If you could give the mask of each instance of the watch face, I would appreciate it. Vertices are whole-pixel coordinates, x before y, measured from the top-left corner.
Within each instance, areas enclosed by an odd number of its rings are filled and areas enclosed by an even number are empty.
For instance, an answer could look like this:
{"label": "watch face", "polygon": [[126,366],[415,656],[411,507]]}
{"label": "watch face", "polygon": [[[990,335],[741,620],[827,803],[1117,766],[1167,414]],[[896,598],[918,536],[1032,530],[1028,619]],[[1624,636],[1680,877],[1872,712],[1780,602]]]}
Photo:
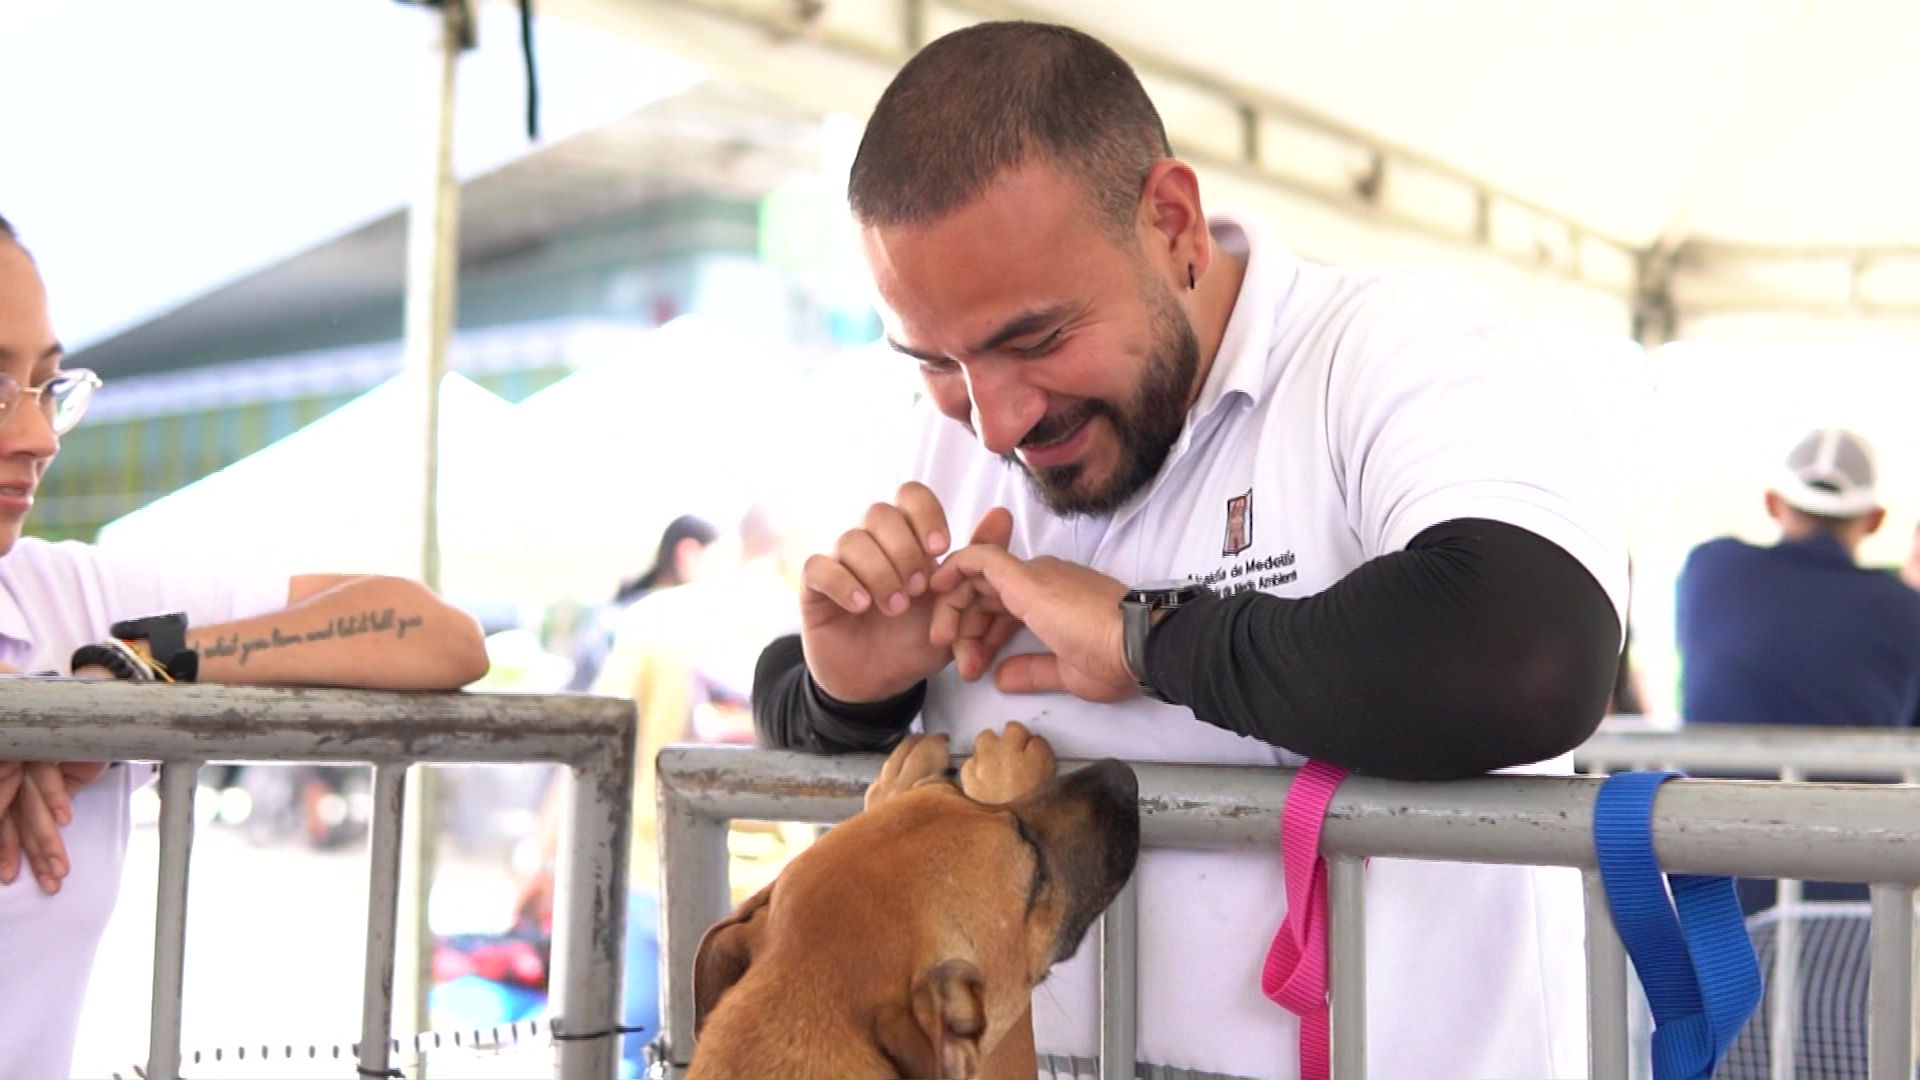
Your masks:
{"label": "watch face", "polygon": [[1126,600],[1156,606],[1183,603],[1206,593],[1206,588],[1196,582],[1170,580],[1136,585],[1128,592]]}

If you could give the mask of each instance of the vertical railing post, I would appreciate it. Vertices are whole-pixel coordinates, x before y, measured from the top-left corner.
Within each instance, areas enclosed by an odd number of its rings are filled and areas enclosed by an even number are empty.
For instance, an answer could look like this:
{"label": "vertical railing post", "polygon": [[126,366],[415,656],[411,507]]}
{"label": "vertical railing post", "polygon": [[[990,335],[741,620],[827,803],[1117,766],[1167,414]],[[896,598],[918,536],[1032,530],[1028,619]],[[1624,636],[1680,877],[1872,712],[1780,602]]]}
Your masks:
{"label": "vertical railing post", "polygon": [[1583,871],[1588,979],[1589,1039],[1589,1075],[1594,1078],[1625,1077],[1629,1076],[1628,978],[1626,953],[1614,925],[1602,878],[1596,870]]}
{"label": "vertical railing post", "polygon": [[555,950],[563,954],[561,997],[555,1014],[564,1019],[564,1029],[558,1030],[560,1076],[570,1078],[619,1076],[624,994],[623,965],[626,935],[627,871],[635,777],[632,729],[616,751],[599,754],[574,770],[570,838],[562,868],[568,879],[560,894],[566,899],[565,922],[559,925]]}
{"label": "vertical railing post", "polygon": [[182,1001],[190,857],[195,827],[194,808],[199,762],[165,762],[160,769],[161,816],[155,942],[147,1076],[155,1080],[180,1076]]}
{"label": "vertical railing post", "polygon": [[[1770,1074],[1773,1080],[1793,1080],[1797,1075],[1796,1061],[1800,1014],[1799,964],[1802,893],[1802,882],[1783,878],[1776,882],[1776,907],[1779,917],[1775,925],[1775,953],[1772,971],[1772,995],[1770,1013]],[[1781,782],[1796,783],[1805,779],[1801,769],[1789,766],[1778,770]]]}
{"label": "vertical railing post", "polygon": [[1100,919],[1100,1022],[1099,1075],[1104,1078],[1132,1078],[1137,1076],[1138,1060],[1138,946],[1138,876],[1129,879]]}
{"label": "vertical railing post", "polygon": [[[1913,965],[1909,970],[1914,973],[1916,979],[1920,979],[1920,948],[1920,927],[1915,927],[1909,931],[1915,942],[1915,950],[1910,950],[1909,963]],[[1902,783],[1906,785],[1920,787],[1920,767],[1909,767],[1902,772]],[[1916,1015],[1914,1037],[1911,1050],[1911,1059],[1920,1064],[1920,1015]],[[1920,910],[1913,910],[1910,915],[1920,920]]]}
{"label": "vertical railing post", "polygon": [[363,977],[363,1009],[360,1040],[357,1049],[358,1068],[363,1076],[384,1076],[391,1068],[390,1054],[403,834],[407,762],[389,762],[374,767],[374,794],[369,843],[369,893]]}
{"label": "vertical railing post", "polygon": [[1871,953],[1869,981],[1868,1076],[1911,1079],[1914,1074],[1913,1034],[1914,1004],[1914,888],[1897,885],[1876,885],[1872,886]]}
{"label": "vertical railing post", "polygon": [[663,1064],[671,1077],[683,1076],[695,1043],[695,1001],[692,975],[699,942],[707,927],[727,912],[730,896],[726,820],[707,817],[695,810],[674,788],[675,777],[662,772],[657,777],[662,920],[661,975],[667,1059]]}
{"label": "vertical railing post", "polygon": [[1330,1062],[1333,1076],[1344,1079],[1367,1077],[1366,1029],[1365,860],[1353,855],[1329,855],[1328,860],[1330,1034],[1331,1038]]}

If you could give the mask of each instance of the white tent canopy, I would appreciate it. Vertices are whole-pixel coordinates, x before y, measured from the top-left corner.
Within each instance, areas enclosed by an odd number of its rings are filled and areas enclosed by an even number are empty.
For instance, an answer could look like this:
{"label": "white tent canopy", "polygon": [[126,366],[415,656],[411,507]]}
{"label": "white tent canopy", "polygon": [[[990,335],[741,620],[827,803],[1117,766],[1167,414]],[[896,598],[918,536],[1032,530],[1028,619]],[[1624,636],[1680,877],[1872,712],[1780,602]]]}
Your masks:
{"label": "white tent canopy", "polygon": [[[106,525],[99,544],[163,558],[174,555],[201,564],[275,573],[418,573],[418,479],[394,464],[408,459],[419,430],[417,407],[404,380],[397,377],[252,455]],[[449,374],[443,382],[439,439],[440,529],[444,549],[443,586],[451,596],[503,596],[502,572],[525,578],[524,588],[540,589],[552,560],[538,558],[548,537],[524,511],[535,490],[524,446],[511,438],[515,407],[460,374]]]}
{"label": "white tent canopy", "polygon": [[1749,313],[1920,315],[1920,149],[1906,112],[1919,97],[1920,6],[1896,0],[1463,0],[1357,0],[1333,5],[1306,0],[1191,0],[1171,8],[1158,0],[829,0],[804,6],[776,0],[549,0],[548,11],[677,52],[722,78],[822,109],[866,113],[888,76],[918,43],[981,17],[1030,17],[1072,23],[1114,44],[1136,64],[1167,120],[1178,151],[1206,169],[1214,201],[1257,204],[1283,223],[1298,250],[1330,261],[1440,264],[1510,291],[1526,286],[1528,304],[1590,325],[1635,323],[1643,337],[1694,336],[1718,316]]}
{"label": "white tent canopy", "polygon": [[[594,362],[514,406],[457,373],[444,377],[439,445],[439,499],[443,589],[456,598],[541,604],[565,596],[596,600],[649,564],[663,526],[680,513],[697,513],[729,532],[749,507],[763,506],[803,550],[827,542],[886,490],[883,469],[919,384],[915,364],[884,349],[848,350],[802,374],[791,351],[739,336],[694,316],[645,333],[599,335]],[[411,452],[418,424],[406,381],[394,378],[265,449],[105,526],[101,545],[262,571],[412,574],[418,558],[417,493],[411,474],[394,466]]]}

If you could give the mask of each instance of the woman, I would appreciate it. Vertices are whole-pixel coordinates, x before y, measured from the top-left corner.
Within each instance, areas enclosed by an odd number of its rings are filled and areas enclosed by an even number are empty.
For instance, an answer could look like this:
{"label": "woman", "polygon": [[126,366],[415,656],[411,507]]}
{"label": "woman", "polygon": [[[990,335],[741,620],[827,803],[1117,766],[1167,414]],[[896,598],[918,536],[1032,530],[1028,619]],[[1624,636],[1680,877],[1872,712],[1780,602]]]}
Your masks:
{"label": "woman", "polygon": [[[79,422],[99,381],[91,372],[61,369],[64,352],[52,330],[44,284],[11,224],[0,218],[0,666],[10,670],[212,683],[452,690],[483,675],[487,661],[478,625],[415,582],[383,577],[330,575],[252,576],[145,560],[75,542],[51,543],[21,534],[39,482],[59,450],[59,437]],[[129,795],[145,770],[87,762],[0,762],[0,1003],[0,1076],[67,1076],[89,971],[117,895],[129,824]],[[344,637],[325,633],[336,621],[370,616],[366,625],[389,627]]]}
{"label": "woman", "polygon": [[710,523],[694,515],[681,515],[668,524],[659,539],[653,564],[643,573],[621,582],[610,601],[591,612],[577,636],[573,674],[566,689],[584,693],[594,685],[613,645],[616,625],[624,612],[648,594],[687,583],[701,576],[704,554],[718,538],[718,531]]}

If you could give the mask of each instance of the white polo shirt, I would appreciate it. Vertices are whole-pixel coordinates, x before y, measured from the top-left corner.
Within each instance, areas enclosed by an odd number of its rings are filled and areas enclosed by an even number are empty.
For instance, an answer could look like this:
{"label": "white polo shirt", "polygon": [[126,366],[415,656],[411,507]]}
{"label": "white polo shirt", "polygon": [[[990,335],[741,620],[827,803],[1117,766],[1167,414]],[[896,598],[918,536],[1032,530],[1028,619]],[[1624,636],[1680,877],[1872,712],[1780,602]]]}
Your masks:
{"label": "white polo shirt", "polygon": [[[20,879],[0,889],[0,1077],[63,1077],[69,1075],[80,1013],[96,951],[116,901],[129,829],[129,801],[135,770],[116,766],[73,798],[74,821],[62,831],[72,869],[58,894],[46,897],[23,865]],[[68,671],[70,655],[78,646],[103,639],[114,621],[182,610],[193,624],[209,626],[285,607],[288,599],[288,577],[223,578],[167,565],[152,565],[76,542],[51,543],[27,536],[0,558],[0,661],[24,672]]]}
{"label": "white polo shirt", "polygon": [[[1504,355],[1491,322],[1436,295],[1410,274],[1334,270],[1297,259],[1253,222],[1215,217],[1214,239],[1249,262],[1238,300],[1206,383],[1159,478],[1108,520],[1059,519],[1034,498],[1024,476],[984,449],[960,426],[927,409],[914,474],[937,492],[959,536],[994,505],[1014,511],[1014,554],[1070,558],[1123,581],[1202,580],[1221,592],[1250,589],[1297,598],[1321,592],[1371,558],[1401,550],[1423,529],[1456,518],[1508,521],[1553,541],[1582,562],[1624,613],[1627,585],[1623,529],[1596,439],[1548,371],[1553,358]],[[1375,1076],[1578,1076],[1586,1070],[1580,880],[1576,871],[1374,859],[1367,870],[1368,1062]],[[1260,993],[1260,969],[1286,905],[1276,836],[1275,851],[1253,855],[1148,851],[1140,868],[1140,1061],[1252,1077],[1296,1076],[1298,1021]],[[1299,757],[1195,719],[1189,710],[1140,698],[1117,705],[1093,705],[1066,695],[1000,695],[987,680],[966,685],[949,669],[932,680],[922,723],[967,747],[976,733],[1017,718],[1048,738],[1063,757],[1233,764],[1299,764]],[[1035,992],[1035,1024],[1041,1052],[1091,1056],[1097,1047],[1097,991],[1089,948]],[[1042,648],[1024,629],[1002,655]],[[1536,767],[1565,772],[1566,760]]]}

